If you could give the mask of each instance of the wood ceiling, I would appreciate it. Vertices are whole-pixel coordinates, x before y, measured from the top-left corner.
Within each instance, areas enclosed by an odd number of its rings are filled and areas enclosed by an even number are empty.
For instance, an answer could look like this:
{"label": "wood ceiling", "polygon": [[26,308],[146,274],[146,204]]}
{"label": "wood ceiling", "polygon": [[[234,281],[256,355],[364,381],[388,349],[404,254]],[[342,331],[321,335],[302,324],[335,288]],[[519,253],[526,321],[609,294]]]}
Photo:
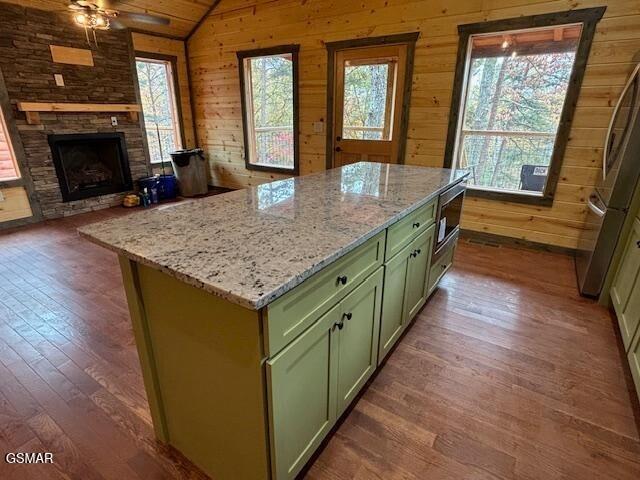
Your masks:
{"label": "wood ceiling", "polygon": [[[199,22],[211,9],[218,2],[214,0],[109,0],[108,7],[123,11],[141,13],[148,13],[163,16],[170,19],[170,24],[166,26],[159,26],[141,23],[126,22],[128,26],[134,30],[160,34],[178,38],[186,38]],[[50,11],[65,13],[70,0],[1,0],[7,2]],[[105,0],[92,0],[97,4],[102,6]]]}

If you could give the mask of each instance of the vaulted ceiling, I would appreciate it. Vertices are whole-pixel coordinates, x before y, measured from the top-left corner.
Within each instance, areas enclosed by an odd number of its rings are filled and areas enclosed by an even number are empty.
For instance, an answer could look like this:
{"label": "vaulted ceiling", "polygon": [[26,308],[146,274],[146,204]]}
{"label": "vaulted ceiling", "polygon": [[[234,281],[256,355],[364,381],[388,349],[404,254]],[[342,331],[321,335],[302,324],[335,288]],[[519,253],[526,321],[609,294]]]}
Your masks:
{"label": "vaulted ceiling", "polygon": [[[198,23],[210,10],[218,0],[91,0],[97,5],[122,11],[138,13],[148,13],[167,17],[170,21],[170,25],[160,26],[143,23],[125,22],[131,28],[136,30],[162,34],[185,39]],[[7,2],[50,11],[63,12],[68,12],[69,0],[2,0]]]}

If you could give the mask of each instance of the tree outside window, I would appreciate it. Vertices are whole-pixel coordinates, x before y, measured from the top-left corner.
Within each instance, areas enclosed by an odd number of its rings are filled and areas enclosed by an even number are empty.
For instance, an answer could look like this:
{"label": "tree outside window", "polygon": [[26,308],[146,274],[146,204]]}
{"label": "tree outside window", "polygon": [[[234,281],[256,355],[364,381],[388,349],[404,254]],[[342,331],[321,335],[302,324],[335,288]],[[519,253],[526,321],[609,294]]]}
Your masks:
{"label": "tree outside window", "polygon": [[297,66],[297,46],[285,46],[247,52],[238,52],[241,80],[246,164],[248,169],[270,170],[297,173],[297,101],[296,96]]}
{"label": "tree outside window", "polygon": [[182,144],[177,113],[177,104],[173,87],[172,65],[170,61],[152,59],[138,58],[136,62],[137,71],[150,159],[152,163],[157,163],[170,161],[170,153],[182,148]]}
{"label": "tree outside window", "polygon": [[563,109],[582,29],[582,25],[566,25],[491,34],[472,35],[469,40],[471,49],[467,63],[466,89],[463,104],[462,120],[458,132],[456,167],[471,170],[469,184],[471,188],[542,195],[548,174],[560,119]]}

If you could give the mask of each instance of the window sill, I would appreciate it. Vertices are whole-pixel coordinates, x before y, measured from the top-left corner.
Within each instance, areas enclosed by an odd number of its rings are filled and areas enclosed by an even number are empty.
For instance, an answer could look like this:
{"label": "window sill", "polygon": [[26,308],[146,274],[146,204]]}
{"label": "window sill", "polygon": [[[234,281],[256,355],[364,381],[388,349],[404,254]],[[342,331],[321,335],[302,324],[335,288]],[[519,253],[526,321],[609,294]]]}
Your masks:
{"label": "window sill", "polygon": [[255,164],[247,162],[246,161],[245,166],[247,170],[253,170],[257,171],[277,173],[286,174],[297,176],[298,172],[296,168],[288,168],[278,167],[267,165]]}
{"label": "window sill", "polygon": [[15,187],[24,186],[24,179],[20,177],[15,178],[5,179],[0,180],[0,188],[10,188]]}
{"label": "window sill", "polygon": [[508,191],[496,191],[479,189],[475,189],[471,187],[468,187],[466,193],[467,196],[482,198],[493,200],[509,202],[541,206],[552,206],[553,202],[553,198],[548,196],[540,195],[521,194]]}

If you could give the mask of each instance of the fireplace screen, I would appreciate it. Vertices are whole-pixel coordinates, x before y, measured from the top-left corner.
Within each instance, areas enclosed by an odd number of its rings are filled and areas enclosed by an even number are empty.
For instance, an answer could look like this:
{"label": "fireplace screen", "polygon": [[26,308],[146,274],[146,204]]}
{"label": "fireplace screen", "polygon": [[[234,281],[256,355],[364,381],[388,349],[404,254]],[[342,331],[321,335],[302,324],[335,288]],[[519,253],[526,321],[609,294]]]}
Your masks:
{"label": "fireplace screen", "polygon": [[132,182],[128,161],[124,133],[107,133],[100,134],[49,135],[49,142],[64,202],[131,190]]}

